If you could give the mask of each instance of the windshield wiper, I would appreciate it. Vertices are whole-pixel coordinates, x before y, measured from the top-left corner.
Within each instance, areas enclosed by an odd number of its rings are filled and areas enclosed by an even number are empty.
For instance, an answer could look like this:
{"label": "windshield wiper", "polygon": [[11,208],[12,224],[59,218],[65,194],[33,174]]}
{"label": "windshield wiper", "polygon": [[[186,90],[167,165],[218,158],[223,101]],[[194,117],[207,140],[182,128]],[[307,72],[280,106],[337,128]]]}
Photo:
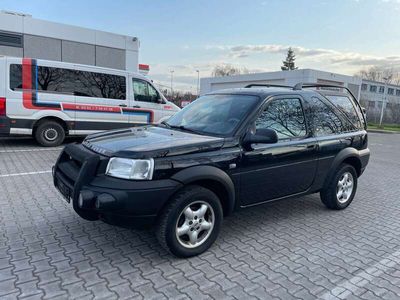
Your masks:
{"label": "windshield wiper", "polygon": [[161,124],[167,127],[167,128],[171,128],[171,125],[166,122],[167,121],[163,121],[159,124]]}
{"label": "windshield wiper", "polygon": [[195,130],[188,128],[182,125],[176,126],[177,125],[172,125],[168,124],[169,127],[172,128],[178,129],[189,132],[197,134],[199,134],[199,132]]}

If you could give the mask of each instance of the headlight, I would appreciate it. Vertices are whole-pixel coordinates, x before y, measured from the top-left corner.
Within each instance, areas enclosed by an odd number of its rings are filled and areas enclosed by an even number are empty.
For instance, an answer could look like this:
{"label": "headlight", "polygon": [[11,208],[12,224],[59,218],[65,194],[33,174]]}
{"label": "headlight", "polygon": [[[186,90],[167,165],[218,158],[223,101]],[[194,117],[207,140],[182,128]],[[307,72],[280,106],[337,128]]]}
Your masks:
{"label": "headlight", "polygon": [[151,180],[152,178],[154,167],[154,161],[152,158],[148,159],[130,159],[114,157],[110,159],[110,160],[107,166],[106,175],[119,178],[137,180]]}

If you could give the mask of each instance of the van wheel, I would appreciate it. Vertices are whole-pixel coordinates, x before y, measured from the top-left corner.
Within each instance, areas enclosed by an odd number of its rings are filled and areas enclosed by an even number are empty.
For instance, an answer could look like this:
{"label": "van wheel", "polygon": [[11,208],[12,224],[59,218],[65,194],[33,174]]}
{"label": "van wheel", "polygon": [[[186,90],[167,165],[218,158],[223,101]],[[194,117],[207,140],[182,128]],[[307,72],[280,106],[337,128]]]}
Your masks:
{"label": "van wheel", "polygon": [[159,218],[156,230],[156,235],[159,242],[166,250],[179,257],[191,257],[202,253],[208,249],[215,241],[219,233],[223,217],[223,212],[219,198],[211,191],[200,186],[188,186],[176,194],[168,205],[164,210]]}
{"label": "van wheel", "polygon": [[43,146],[47,147],[51,147],[58,146],[64,141],[65,137],[65,131],[62,125],[59,123],[55,121],[45,121],[41,123],[40,123],[36,129],[35,132],[35,138],[37,142]]}
{"label": "van wheel", "polygon": [[320,193],[320,196],[323,203],[327,208],[332,209],[338,210],[343,209],[350,205],[353,200],[356,193],[357,185],[357,175],[356,171],[354,167],[348,164],[343,164],[339,166],[336,172],[332,177],[327,184]]}

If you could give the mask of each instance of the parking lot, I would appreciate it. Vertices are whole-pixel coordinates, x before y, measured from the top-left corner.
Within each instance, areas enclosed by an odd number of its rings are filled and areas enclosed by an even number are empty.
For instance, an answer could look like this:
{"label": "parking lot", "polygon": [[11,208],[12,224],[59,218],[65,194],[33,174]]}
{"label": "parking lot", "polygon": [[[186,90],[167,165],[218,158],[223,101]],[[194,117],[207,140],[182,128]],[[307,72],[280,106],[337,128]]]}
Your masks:
{"label": "parking lot", "polygon": [[226,219],[220,236],[215,245],[201,256],[185,260],[174,258],[160,248],[151,232],[130,230],[111,226],[98,221],[90,222],[79,218],[52,186],[51,168],[61,148],[39,148],[32,139],[0,139],[0,298],[61,298],[97,299],[134,298],[158,299],[165,298],[212,298],[311,299],[315,298],[330,299],[399,299],[400,292],[400,135],[370,133],[371,161],[364,175],[360,178],[358,193],[352,205],[344,211],[329,211],[320,203],[318,194],[241,211]]}

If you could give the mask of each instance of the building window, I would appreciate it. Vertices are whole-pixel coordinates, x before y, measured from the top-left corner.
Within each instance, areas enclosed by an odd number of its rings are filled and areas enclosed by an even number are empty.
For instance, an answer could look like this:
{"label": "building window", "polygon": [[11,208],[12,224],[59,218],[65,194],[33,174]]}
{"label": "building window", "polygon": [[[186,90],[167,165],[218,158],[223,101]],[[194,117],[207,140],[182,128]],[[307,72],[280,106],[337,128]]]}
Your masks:
{"label": "building window", "polygon": [[376,93],[377,91],[377,86],[375,85],[371,85],[370,88],[370,92]]}
{"label": "building window", "polygon": [[400,89],[396,89],[396,96],[400,96]]}
{"label": "building window", "polygon": [[375,107],[375,101],[368,101],[368,108],[374,109]]}
{"label": "building window", "polygon": [[23,39],[22,35],[18,34],[2,32],[0,32],[0,45],[3,46],[8,46],[22,48],[23,46]]}
{"label": "building window", "polygon": [[361,89],[362,91],[366,91],[368,87],[368,85],[366,84],[362,84]]}
{"label": "building window", "polygon": [[392,88],[388,88],[388,95],[394,95],[394,89]]}
{"label": "building window", "polygon": [[384,86],[379,86],[379,93],[383,94],[384,92],[384,88],[385,90]]}

